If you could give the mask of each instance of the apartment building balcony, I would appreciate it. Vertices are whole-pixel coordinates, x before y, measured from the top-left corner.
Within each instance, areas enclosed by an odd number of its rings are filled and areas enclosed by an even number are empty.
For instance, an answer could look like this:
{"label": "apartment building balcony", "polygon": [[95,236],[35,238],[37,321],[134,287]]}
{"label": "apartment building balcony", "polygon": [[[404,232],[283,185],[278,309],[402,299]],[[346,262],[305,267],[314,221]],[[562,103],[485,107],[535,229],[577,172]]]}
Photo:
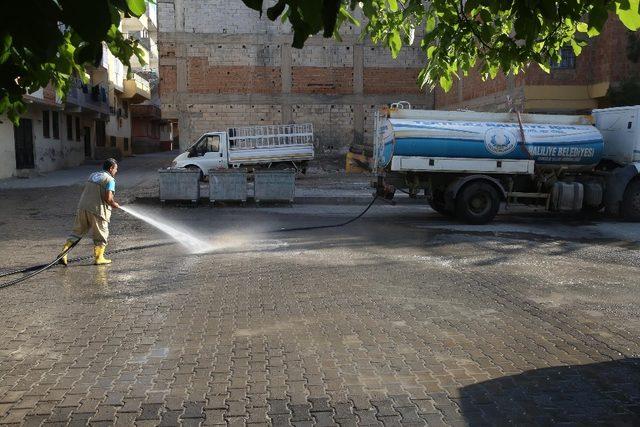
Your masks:
{"label": "apartment building balcony", "polygon": [[147,30],[151,27],[152,29],[155,28],[155,22],[145,13],[138,18],[134,17],[124,17],[121,19],[122,31],[125,32],[131,32],[136,31]]}
{"label": "apartment building balcony", "polygon": [[[141,40],[135,39],[139,41],[138,47],[142,50],[142,62],[135,55],[130,58],[130,64],[133,69],[138,69],[148,67],[151,61],[152,54],[147,46]],[[134,39],[136,38],[126,34],[124,35],[128,37]],[[157,48],[156,50],[156,56],[157,54]],[[148,41],[150,39],[145,39]]]}
{"label": "apartment building balcony", "polygon": [[144,105],[131,105],[131,114],[132,118],[137,119],[144,119],[149,120],[158,121],[162,120],[161,115],[160,109],[157,105],[148,104]]}
{"label": "apartment building balcony", "polygon": [[79,79],[73,82],[67,95],[65,110],[71,113],[84,113],[96,115],[96,118],[104,120],[108,119],[109,111],[108,88],[104,85],[100,84],[94,85],[82,83]]}
{"label": "apartment building balcony", "polygon": [[51,84],[23,96],[24,101],[29,104],[34,103],[57,109],[62,109],[62,99],[60,98]]}
{"label": "apartment building balcony", "polygon": [[130,103],[135,104],[151,99],[151,94],[149,82],[145,79],[137,74],[133,74],[133,78],[124,81],[124,90],[121,96],[122,99],[127,99]]}

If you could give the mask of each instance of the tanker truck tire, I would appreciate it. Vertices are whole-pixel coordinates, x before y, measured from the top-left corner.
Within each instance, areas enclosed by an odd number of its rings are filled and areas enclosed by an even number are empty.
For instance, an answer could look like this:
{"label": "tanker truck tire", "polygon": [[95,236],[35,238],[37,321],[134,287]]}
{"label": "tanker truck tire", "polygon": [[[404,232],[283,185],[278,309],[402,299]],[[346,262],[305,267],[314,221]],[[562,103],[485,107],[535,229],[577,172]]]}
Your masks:
{"label": "tanker truck tire", "polygon": [[485,224],[492,221],[498,212],[500,205],[500,198],[498,192],[493,185],[486,182],[471,182],[462,188],[458,194],[455,201],[456,209],[456,215],[458,219],[467,223],[478,225]]}
{"label": "tanker truck tire", "polygon": [[450,211],[445,208],[444,203],[441,203],[433,200],[429,202],[430,207],[439,214],[444,215],[442,216],[450,217],[454,216],[453,212]]}
{"label": "tanker truck tire", "polygon": [[450,218],[454,216],[454,212],[450,211],[451,210],[446,209],[445,205],[444,196],[441,191],[435,193],[429,200],[429,204],[432,209],[438,213],[446,217]]}
{"label": "tanker truck tire", "polygon": [[624,219],[629,221],[640,222],[640,179],[636,179],[630,183],[625,191],[622,202],[622,214]]}

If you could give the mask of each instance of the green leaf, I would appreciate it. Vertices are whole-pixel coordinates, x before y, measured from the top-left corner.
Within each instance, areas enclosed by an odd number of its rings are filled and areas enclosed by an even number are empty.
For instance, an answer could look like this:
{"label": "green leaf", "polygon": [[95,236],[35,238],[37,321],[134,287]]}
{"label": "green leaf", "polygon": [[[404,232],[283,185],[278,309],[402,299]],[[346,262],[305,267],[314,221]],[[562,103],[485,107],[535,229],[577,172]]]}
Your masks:
{"label": "green leaf", "polygon": [[399,9],[398,8],[397,0],[387,0],[387,1],[389,5],[389,9],[394,12],[395,12]]}
{"label": "green leaf", "polygon": [[467,0],[464,6],[464,12],[468,14],[471,14],[474,9],[479,6],[479,0]]}
{"label": "green leaf", "polygon": [[310,35],[302,30],[299,30],[294,32],[294,36],[293,40],[292,47],[299,49],[303,49],[305,43],[309,36]]}
{"label": "green leaf", "polygon": [[571,41],[571,45],[573,49],[573,51],[576,56],[580,55],[582,48],[573,38]]}
{"label": "green leaf", "polygon": [[491,65],[489,68],[489,75],[491,79],[494,79],[497,75],[499,71],[499,67],[496,65]]}
{"label": "green leaf", "polygon": [[431,15],[430,14],[427,18],[426,24],[425,27],[425,31],[428,33],[433,32],[436,26],[436,20],[435,16]]}
{"label": "green leaf", "polygon": [[536,64],[546,73],[549,74],[551,70],[550,71],[550,66],[546,63],[540,62]]}
{"label": "green leaf", "polygon": [[603,3],[596,3],[593,7],[589,13],[589,23],[590,29],[592,28],[598,31],[598,35],[601,32],[608,17],[608,11],[606,5]]}
{"label": "green leaf", "polygon": [[343,7],[341,7],[339,12],[342,17],[349,22],[354,25],[358,27],[360,26],[360,21],[359,21],[350,13]]}
{"label": "green leaf", "polygon": [[323,35],[326,39],[327,38],[331,37],[334,33],[338,16],[338,14],[341,4],[341,0],[324,0],[323,3],[322,14],[322,18],[324,30]]}
{"label": "green leaf", "polygon": [[83,39],[89,42],[97,42],[103,40],[112,24],[111,15],[109,8],[109,4],[107,0],[93,0],[89,1],[83,0],[58,0],[62,8],[63,18],[65,22],[81,35]]}
{"label": "green leaf", "polygon": [[126,0],[128,8],[128,9],[132,15],[138,17],[145,13],[146,9],[146,5],[144,0]]}
{"label": "green leaf", "polygon": [[271,21],[275,21],[283,12],[286,6],[286,1],[284,0],[279,0],[276,4],[271,7],[267,9],[267,16]]}
{"label": "green leaf", "polygon": [[624,5],[620,2],[616,2],[616,12],[622,23],[629,29],[633,31],[640,29],[640,0],[626,0]]}
{"label": "green leaf", "polygon": [[262,11],[263,1],[261,0],[242,0],[245,5],[251,9],[255,10],[260,12],[260,16],[262,16]]}
{"label": "green leaf", "polygon": [[389,34],[388,41],[388,45],[391,51],[392,57],[395,59],[398,55],[402,46],[402,44],[399,32],[396,29]]}
{"label": "green leaf", "polygon": [[447,92],[451,89],[453,81],[452,80],[451,76],[448,74],[444,74],[439,78],[439,82],[442,89],[446,92]]}
{"label": "green leaf", "polygon": [[587,33],[588,29],[588,24],[584,22],[578,22],[577,26],[576,27],[577,31],[584,33]]}
{"label": "green leaf", "polygon": [[539,5],[540,3],[540,10],[544,18],[548,20],[556,20],[558,15],[556,7],[556,0],[540,0]]}
{"label": "green leaf", "polygon": [[428,47],[426,53],[427,53],[427,57],[428,59],[432,59],[434,53],[437,47],[434,45],[432,45]]}

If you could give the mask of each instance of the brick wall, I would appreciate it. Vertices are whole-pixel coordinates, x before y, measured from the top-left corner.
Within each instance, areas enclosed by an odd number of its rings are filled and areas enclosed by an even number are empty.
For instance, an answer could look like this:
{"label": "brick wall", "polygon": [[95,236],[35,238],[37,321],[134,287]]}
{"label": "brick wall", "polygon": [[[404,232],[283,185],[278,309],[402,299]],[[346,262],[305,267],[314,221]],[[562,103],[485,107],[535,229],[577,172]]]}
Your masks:
{"label": "brick wall", "polygon": [[316,67],[292,67],[292,93],[323,94],[346,94],[353,93],[353,68]]}
{"label": "brick wall", "polygon": [[171,93],[175,93],[177,88],[177,84],[176,65],[160,65],[159,70],[160,77],[159,82],[159,90],[160,96],[166,95]]}
{"label": "brick wall", "polygon": [[382,94],[391,93],[414,94],[420,94],[421,92],[417,82],[418,75],[420,70],[416,68],[364,68],[364,94]]}
{"label": "brick wall", "polygon": [[281,91],[280,69],[272,67],[240,66],[210,66],[206,58],[198,57],[192,57],[187,60],[187,87],[189,93],[277,93]]}

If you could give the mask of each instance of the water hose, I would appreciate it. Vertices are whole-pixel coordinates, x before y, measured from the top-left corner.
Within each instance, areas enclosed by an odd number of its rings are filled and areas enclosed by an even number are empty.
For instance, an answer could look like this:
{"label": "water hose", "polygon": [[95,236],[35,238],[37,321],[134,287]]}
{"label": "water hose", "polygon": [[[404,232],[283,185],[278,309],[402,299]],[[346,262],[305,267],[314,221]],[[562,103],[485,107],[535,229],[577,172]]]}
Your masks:
{"label": "water hose", "polygon": [[30,273],[15,280],[13,280],[6,283],[0,284],[0,289],[19,283],[30,278],[51,267],[56,264],[74,247],[79,243],[80,239],[79,239],[58,255],[58,257],[48,264],[37,265],[18,270],[7,272],[0,274],[0,277],[5,277],[11,275],[22,273]]}
{"label": "water hose", "polygon": [[[58,255],[58,257],[48,264],[42,264],[11,271],[0,273],[0,278],[23,273],[30,273],[11,281],[0,284],[0,289],[17,284],[30,278],[56,265],[73,247],[77,245],[80,239],[75,242],[67,249]],[[105,254],[109,255],[136,250],[146,249],[176,244],[172,241],[152,244],[134,246],[110,251]],[[68,261],[70,263],[80,262],[94,257],[90,255],[88,256],[75,258]]]}
{"label": "water hose", "polygon": [[[15,285],[24,281],[54,266],[73,248],[79,243],[80,238],[71,245],[71,246],[61,253],[51,262],[47,264],[42,264],[6,272],[0,273],[0,278],[18,274],[29,273],[11,281],[0,284],[0,289]],[[364,210],[356,216],[342,223],[325,225],[288,228],[282,228],[268,232],[271,233],[279,233],[299,231],[304,231],[320,229],[335,228],[345,226],[361,218],[371,208],[378,198],[376,195]],[[171,241],[152,244],[135,246],[126,248],[119,249],[107,252],[107,255],[115,254],[130,251],[166,246],[175,244],[177,242]],[[86,256],[68,260],[69,264],[90,259],[93,256]]]}
{"label": "water hose", "polygon": [[283,228],[276,230],[271,231],[271,233],[289,232],[298,231],[303,231],[321,229],[333,228],[345,226],[359,219],[371,208],[378,198],[377,194],[365,209],[358,215],[342,223],[327,225],[311,226],[303,227],[287,228]]}

